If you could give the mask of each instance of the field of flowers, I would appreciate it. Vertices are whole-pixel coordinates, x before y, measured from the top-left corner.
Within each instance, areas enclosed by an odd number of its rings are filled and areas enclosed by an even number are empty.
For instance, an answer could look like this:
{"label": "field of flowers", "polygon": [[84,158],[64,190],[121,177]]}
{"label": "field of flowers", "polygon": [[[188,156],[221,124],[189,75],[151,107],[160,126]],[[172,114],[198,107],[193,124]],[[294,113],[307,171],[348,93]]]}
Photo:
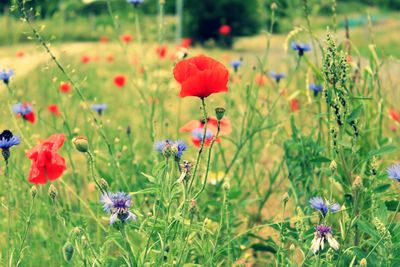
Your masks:
{"label": "field of flowers", "polygon": [[[9,10],[21,20],[12,23],[30,42],[0,46],[0,148],[2,152],[0,167],[0,266],[314,266],[400,266],[400,163],[399,142],[400,110],[399,105],[400,64],[397,51],[400,20],[392,17],[378,24],[367,14],[364,26],[353,27],[335,12],[336,1],[332,1],[332,14],[326,18],[312,18],[308,1],[298,1],[303,13],[287,34],[273,34],[279,8],[274,2],[268,6],[269,23],[259,35],[235,39],[234,47],[229,48],[231,25],[222,23],[217,32],[224,49],[208,43],[201,46],[188,37],[175,42],[165,37],[171,35],[170,19],[163,14],[164,0],[157,3],[159,12],[156,21],[140,15],[142,0],[130,0],[133,16],[126,20],[117,19],[119,10],[108,4],[110,29],[95,42],[53,42],[46,33],[46,27],[32,15],[24,0],[15,0]],[[13,29],[1,26],[12,36]],[[153,37],[147,37],[149,28],[153,29]],[[57,32],[57,25],[51,25],[51,32]],[[393,41],[382,44],[385,36]],[[313,20],[325,26],[317,28]]]}

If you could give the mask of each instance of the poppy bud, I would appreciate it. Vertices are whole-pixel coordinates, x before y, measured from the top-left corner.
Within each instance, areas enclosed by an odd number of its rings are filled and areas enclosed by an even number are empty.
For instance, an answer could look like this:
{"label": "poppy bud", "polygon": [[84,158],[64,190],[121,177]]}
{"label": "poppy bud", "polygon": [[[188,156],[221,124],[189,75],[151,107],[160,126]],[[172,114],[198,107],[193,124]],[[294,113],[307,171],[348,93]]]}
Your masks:
{"label": "poppy bud", "polygon": [[197,206],[197,201],[194,199],[192,199],[189,205],[189,210],[192,212],[194,212]]}
{"label": "poppy bud", "polygon": [[83,137],[76,137],[72,139],[72,142],[75,148],[80,152],[85,153],[89,151],[89,147],[87,138]]}
{"label": "poppy bud", "polygon": [[366,267],[367,265],[367,260],[364,258],[362,258],[360,262],[360,266],[362,267]]}
{"label": "poppy bud", "polygon": [[329,167],[332,172],[336,171],[337,167],[337,163],[333,160],[332,160],[329,166]]}
{"label": "poppy bud", "polygon": [[290,251],[294,251],[295,249],[295,245],[293,244],[291,244],[289,248]]}
{"label": "poppy bud", "polygon": [[221,107],[219,107],[215,109],[215,113],[218,120],[219,121],[223,118],[225,113],[225,109]]}
{"label": "poppy bud", "polygon": [[63,256],[65,260],[65,261],[69,262],[72,258],[74,253],[74,248],[70,242],[68,240],[63,247]]}
{"label": "poppy bud", "polygon": [[278,7],[276,3],[274,2],[273,2],[270,7],[272,11],[273,10],[277,10]]}
{"label": "poppy bud", "polygon": [[361,176],[357,175],[354,180],[352,185],[352,189],[355,191],[356,191],[360,190],[363,186],[363,184]]}
{"label": "poppy bud", "polygon": [[38,191],[36,186],[32,186],[30,190],[30,191],[32,198],[35,198],[37,194]]}
{"label": "poppy bud", "polygon": [[53,184],[51,184],[48,190],[48,194],[50,198],[54,201],[58,194],[58,192],[56,188]]}

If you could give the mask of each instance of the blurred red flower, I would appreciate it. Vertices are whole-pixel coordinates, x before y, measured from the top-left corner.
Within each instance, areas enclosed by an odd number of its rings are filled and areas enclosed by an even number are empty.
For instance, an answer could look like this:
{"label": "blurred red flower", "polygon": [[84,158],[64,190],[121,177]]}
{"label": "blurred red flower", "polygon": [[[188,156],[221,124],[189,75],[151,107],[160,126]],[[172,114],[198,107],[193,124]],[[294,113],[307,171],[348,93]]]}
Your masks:
{"label": "blurred red flower", "polygon": [[25,56],[25,52],[23,51],[19,51],[16,53],[16,57],[21,58]]}
{"label": "blurred red flower", "polygon": [[189,48],[192,43],[192,39],[190,38],[182,38],[181,42],[181,46],[187,48]]}
{"label": "blurred red flower", "polygon": [[126,81],[126,77],[123,75],[116,75],[114,78],[114,83],[117,87],[121,88],[125,86]]}
{"label": "blurred red flower", "polygon": [[48,180],[52,181],[58,179],[63,173],[66,169],[65,159],[58,154],[58,150],[63,144],[65,139],[64,134],[56,134],[51,136],[40,144],[26,153],[26,156],[32,161],[31,168],[29,174],[29,182],[36,184],[45,184]]}
{"label": "blurred red flower", "polygon": [[68,82],[64,82],[64,81],[60,83],[59,88],[61,92],[66,93],[70,92],[70,91],[72,88],[71,84]]}
{"label": "blurred red flower", "polygon": [[228,25],[221,25],[219,29],[219,33],[224,36],[225,36],[229,35],[231,31],[231,27]]}
{"label": "blurred red flower", "polygon": [[90,62],[91,58],[89,56],[85,55],[84,54],[81,58],[81,62],[84,64],[86,64]]}
{"label": "blurred red flower", "polygon": [[398,122],[400,122],[400,117],[399,113],[396,110],[392,108],[393,109],[389,109],[389,114],[392,120]]}
{"label": "blurred red flower", "polygon": [[114,61],[114,56],[110,54],[110,56],[109,54],[106,58],[107,62],[111,62],[110,63]]}
{"label": "blurred red flower", "polygon": [[228,92],[227,84],[229,79],[229,72],[223,64],[207,56],[198,56],[189,59],[180,61],[174,68],[174,77],[181,85],[180,97],[193,96],[204,98],[215,93]]}
{"label": "blurred red flower", "polygon": [[162,46],[157,47],[156,51],[158,55],[161,59],[165,58],[167,54],[167,46],[164,45]]}
{"label": "blurred red flower", "polygon": [[120,38],[122,42],[126,43],[126,44],[131,42],[133,39],[132,35],[128,34],[124,34],[123,36],[122,34]]}
{"label": "blurred red flower", "polygon": [[261,87],[265,85],[267,83],[268,79],[266,75],[259,73],[257,75],[256,73],[254,80],[255,78],[255,83],[259,86]]}
{"label": "blurred red flower", "polygon": [[297,99],[292,99],[290,102],[290,106],[291,112],[296,112],[298,111],[300,107],[299,102]]}
{"label": "blurred red flower", "polygon": [[107,36],[101,36],[100,38],[100,42],[103,43],[108,43],[109,39]]}
{"label": "blurred red flower", "polygon": [[[200,147],[202,138],[204,134],[204,128],[205,124],[204,120],[191,120],[179,129],[180,132],[187,132],[192,134],[192,139],[191,137],[192,142],[195,146]],[[216,117],[208,117],[207,131],[206,138],[204,144],[205,146],[209,146],[217,132],[218,126],[218,121]],[[220,125],[220,131],[219,135],[221,136],[230,134],[232,131],[231,121],[226,117],[221,120]],[[216,142],[220,142],[220,138],[216,138]]]}
{"label": "blurred red flower", "polygon": [[56,116],[60,116],[61,114],[59,110],[59,108],[56,104],[52,104],[48,106],[48,111],[50,112]]}

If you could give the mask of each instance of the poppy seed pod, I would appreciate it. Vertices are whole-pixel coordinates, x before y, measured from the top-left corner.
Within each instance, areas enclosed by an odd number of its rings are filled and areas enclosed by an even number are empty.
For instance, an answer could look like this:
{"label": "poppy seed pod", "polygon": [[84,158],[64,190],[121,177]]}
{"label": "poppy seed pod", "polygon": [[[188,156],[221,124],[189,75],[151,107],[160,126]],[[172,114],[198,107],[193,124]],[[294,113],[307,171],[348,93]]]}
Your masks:
{"label": "poppy seed pod", "polygon": [[72,142],[74,146],[79,152],[86,153],[89,151],[89,147],[87,138],[83,137],[76,137],[72,139]]}
{"label": "poppy seed pod", "polygon": [[225,113],[225,109],[221,107],[219,107],[215,109],[215,113],[218,120],[219,121],[223,118]]}

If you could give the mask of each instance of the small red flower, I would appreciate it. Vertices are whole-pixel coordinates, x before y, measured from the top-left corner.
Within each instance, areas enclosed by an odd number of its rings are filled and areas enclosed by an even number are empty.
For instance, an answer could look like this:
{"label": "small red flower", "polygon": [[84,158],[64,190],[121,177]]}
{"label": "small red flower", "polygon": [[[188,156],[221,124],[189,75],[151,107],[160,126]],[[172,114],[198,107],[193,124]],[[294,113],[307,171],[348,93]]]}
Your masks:
{"label": "small red flower", "polygon": [[156,51],[158,55],[161,59],[165,58],[167,53],[167,46],[164,45],[162,46],[157,47]]}
{"label": "small red flower", "polygon": [[40,144],[26,153],[26,155],[32,162],[31,168],[29,174],[29,182],[36,184],[45,184],[48,180],[52,181],[58,179],[63,173],[66,169],[66,164],[64,158],[58,154],[58,149],[62,147],[65,139],[64,134],[56,134],[51,136]]}
{"label": "small red flower", "polygon": [[297,99],[292,99],[290,102],[290,106],[291,112],[296,112],[298,111],[300,107],[299,102]]}
{"label": "small red flower", "polygon": [[222,25],[221,27],[220,25],[219,32],[221,35],[225,36],[229,35],[231,31],[231,27],[228,25]]}
{"label": "small red flower", "polygon": [[[204,128],[205,124],[204,120],[192,120],[187,123],[178,130],[181,132],[187,132],[192,134],[192,139],[191,137],[192,142],[195,146],[200,147],[203,134],[204,134]],[[204,144],[205,146],[209,146],[217,132],[218,126],[218,121],[216,117],[208,117],[207,130],[206,138]],[[221,120],[220,125],[220,131],[219,136],[227,135],[231,133],[232,129],[231,123],[229,119],[225,117]],[[220,142],[220,138],[216,138],[216,142]]]}
{"label": "small red flower", "polygon": [[259,86],[261,87],[265,85],[267,83],[268,79],[266,75],[258,73],[257,75],[256,73],[254,80],[255,78],[255,83]]}
{"label": "small red flower", "polygon": [[100,42],[103,43],[108,43],[109,39],[107,36],[101,36],[100,38]]}
{"label": "small red flower", "polygon": [[23,115],[23,118],[27,121],[28,121],[33,124],[34,122],[35,124],[36,119],[35,114],[33,111],[27,114]]}
{"label": "small red flower", "polygon": [[123,34],[125,35],[121,35],[120,40],[121,38],[121,41],[127,44],[131,42],[133,39],[132,35],[128,34]]}
{"label": "small red flower", "polygon": [[86,64],[90,62],[91,58],[89,56],[85,55],[84,54],[81,58],[81,62],[84,64]]}
{"label": "small red flower", "polygon": [[182,38],[181,42],[181,46],[187,48],[189,48],[192,43],[192,39],[190,38]]}
{"label": "small red flower", "polygon": [[48,111],[52,113],[52,114],[56,116],[60,116],[61,114],[59,110],[59,108],[56,104],[52,104],[48,106]]}
{"label": "small red flower", "polygon": [[174,68],[174,74],[175,80],[179,82],[181,85],[180,97],[195,96],[202,98],[208,97],[211,94],[223,92],[228,92],[227,84],[229,79],[229,73],[226,67],[221,63],[207,56],[199,56],[180,61]]}
{"label": "small red flower", "polygon": [[121,88],[125,86],[126,81],[126,77],[123,75],[116,75],[114,78],[114,83],[117,87]]}
{"label": "small red flower", "polygon": [[110,54],[110,56],[109,54],[106,58],[107,62],[111,63],[112,62],[114,61],[114,56]]}
{"label": "small red flower", "polygon": [[23,51],[19,51],[16,53],[16,57],[21,58],[25,56],[25,52]]}
{"label": "small red flower", "polygon": [[398,112],[394,109],[389,109],[389,114],[392,120],[398,122],[400,122],[400,116]]}
{"label": "small red flower", "polygon": [[70,83],[68,82],[61,82],[59,86],[60,91],[64,93],[67,93],[71,91],[72,87]]}

